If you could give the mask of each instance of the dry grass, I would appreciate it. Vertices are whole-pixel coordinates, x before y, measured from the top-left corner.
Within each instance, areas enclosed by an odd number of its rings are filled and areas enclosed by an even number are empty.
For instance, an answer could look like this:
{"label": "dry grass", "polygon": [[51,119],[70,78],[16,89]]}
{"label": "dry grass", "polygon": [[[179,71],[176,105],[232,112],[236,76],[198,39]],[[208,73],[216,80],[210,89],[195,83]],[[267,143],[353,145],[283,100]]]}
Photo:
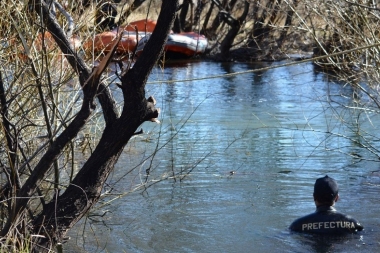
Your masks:
{"label": "dry grass", "polygon": [[[1,178],[2,185],[8,182],[10,171],[18,171],[17,180],[22,185],[49,145],[49,138],[53,138],[63,130],[78,110],[82,98],[80,89],[76,85],[76,73],[66,62],[54,42],[38,45],[38,37],[43,32],[39,19],[33,14],[27,12],[27,8],[19,0],[0,1],[0,33],[1,37],[0,50],[1,73],[5,89],[4,97],[10,109],[1,121],[0,139],[5,140],[7,132],[4,119],[10,120],[12,137],[17,141],[17,149],[13,150],[3,141],[0,150],[0,157],[2,169]],[[258,45],[252,58],[258,59],[257,53],[262,54],[264,59],[278,59],[290,52],[299,52],[310,51],[314,48],[319,48],[319,55],[338,53],[345,50],[353,50],[348,53],[325,58],[320,64],[334,69],[337,77],[367,98],[366,100],[355,100],[355,108],[364,112],[370,107],[376,113],[380,106],[378,99],[380,79],[379,32],[380,25],[378,11],[354,5],[349,6],[330,1],[304,1],[299,3],[288,31],[285,43],[278,45],[276,40],[282,30],[287,11],[294,5],[283,0],[279,17],[265,19],[264,25],[269,29],[266,37],[262,44]],[[95,112],[90,126],[82,131],[74,142],[65,150],[57,163],[60,181],[60,187],[65,188],[76,171],[76,154],[89,154],[98,141],[95,137],[102,131],[102,118]],[[15,252],[20,249],[28,252],[30,245],[29,223],[30,215],[24,212],[16,221],[7,237],[1,239],[0,252]],[[94,17],[94,6],[80,14],[72,13],[77,26],[75,31],[84,41],[95,36]],[[246,47],[251,37],[253,25],[263,12],[262,10],[249,16],[234,43],[236,48]],[[143,18],[156,19],[159,12],[160,1],[156,0],[150,5],[146,3],[127,19],[127,22]],[[53,195],[55,172],[51,172],[40,186],[40,192],[47,202]],[[12,200],[2,200],[0,225],[4,226],[11,213]],[[228,25],[223,25],[218,28],[214,42],[219,43],[228,29]],[[41,207],[41,199],[36,198],[30,208],[29,213],[37,214]],[[61,15],[58,20],[63,27],[68,26]],[[90,56],[87,63],[92,64],[94,57]],[[16,162],[11,160],[12,153],[17,157]],[[359,51],[354,48],[369,46]],[[201,21],[208,9],[206,5]],[[360,84],[365,80],[366,89]],[[232,13],[236,16],[240,15],[239,11]],[[215,9],[212,18],[217,17]],[[127,7],[119,6],[120,11]],[[50,129],[53,134],[49,137]],[[78,53],[83,55],[79,48]],[[267,1],[262,1],[263,6]]]}

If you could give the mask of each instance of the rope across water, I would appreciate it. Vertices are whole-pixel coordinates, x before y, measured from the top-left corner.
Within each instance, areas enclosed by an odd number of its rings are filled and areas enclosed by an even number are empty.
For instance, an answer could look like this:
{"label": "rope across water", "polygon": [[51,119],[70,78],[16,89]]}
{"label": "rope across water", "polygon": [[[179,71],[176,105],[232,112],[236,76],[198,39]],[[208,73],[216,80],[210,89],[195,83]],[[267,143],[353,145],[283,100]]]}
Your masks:
{"label": "rope across water", "polygon": [[353,49],[343,51],[331,54],[314,57],[296,61],[293,61],[281,64],[266,67],[255,69],[237,72],[229,73],[218,75],[201,77],[197,78],[185,79],[168,80],[150,81],[146,83],[148,84],[171,83],[182,82],[186,82],[202,80],[211,79],[221,78],[246,74],[264,71],[276,68],[284,67],[303,63],[319,60],[328,58],[341,55],[350,53],[367,49],[374,47],[380,46],[380,43],[374,43],[376,44],[367,45],[362,47],[358,47]]}

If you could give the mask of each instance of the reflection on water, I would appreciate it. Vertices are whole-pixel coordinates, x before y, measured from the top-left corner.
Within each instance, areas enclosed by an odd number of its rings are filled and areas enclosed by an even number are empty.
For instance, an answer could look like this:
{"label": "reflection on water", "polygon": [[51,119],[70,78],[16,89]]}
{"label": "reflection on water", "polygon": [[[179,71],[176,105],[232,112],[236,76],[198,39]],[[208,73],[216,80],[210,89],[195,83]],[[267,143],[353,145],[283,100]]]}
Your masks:
{"label": "reflection on water", "polygon": [[[354,104],[350,87],[328,81],[324,75],[314,72],[312,64],[298,65],[221,78],[207,79],[203,77],[260,68],[266,65],[229,63],[191,62],[155,70],[150,77],[147,94],[155,96],[161,109],[161,124],[143,123],[144,135],[136,137],[127,147],[108,183],[115,193],[128,191],[143,180],[146,169],[150,168],[150,178],[159,179],[162,174],[170,175],[174,171],[193,172],[183,181],[167,180],[154,185],[144,192],[132,193],[99,210],[100,215],[107,209],[107,213],[96,223],[81,223],[71,234],[72,239],[68,247],[79,253],[84,248],[90,252],[379,252],[380,246],[378,235],[380,220],[377,215],[379,204],[380,169],[377,162],[370,161],[376,159],[376,147],[372,146],[373,154],[362,149],[367,140],[376,145],[379,117],[377,113],[352,111],[342,108]],[[290,233],[287,228],[294,219],[314,211],[312,192],[315,179],[326,174],[336,178],[340,186],[341,199],[336,206],[339,211],[355,216],[365,227],[365,231],[359,234],[332,240]],[[153,160],[140,163],[158,147]],[[190,79],[196,77],[195,81],[177,82],[164,82],[170,80]],[[126,173],[135,166],[139,167],[132,173]]]}

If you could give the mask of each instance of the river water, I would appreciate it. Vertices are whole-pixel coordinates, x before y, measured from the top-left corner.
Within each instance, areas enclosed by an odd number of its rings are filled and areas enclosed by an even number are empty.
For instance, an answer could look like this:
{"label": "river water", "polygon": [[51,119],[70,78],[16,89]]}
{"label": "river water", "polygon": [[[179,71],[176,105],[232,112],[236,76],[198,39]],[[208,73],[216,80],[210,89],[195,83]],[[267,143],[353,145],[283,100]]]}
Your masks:
{"label": "river water", "polygon": [[[153,95],[157,100],[157,106],[161,108],[160,124],[146,122],[142,127],[144,134],[137,136],[129,143],[108,182],[107,190],[112,192],[93,213],[74,228],[70,233],[71,240],[65,246],[67,252],[281,252],[380,252],[380,218],[378,212],[380,204],[380,170],[377,155],[380,115],[374,110],[359,110],[358,103],[369,103],[361,94],[353,96],[353,90],[342,82],[335,82],[326,75],[315,71],[312,64],[308,63],[237,75],[206,79],[201,78],[267,67],[271,64],[220,63],[208,62],[189,62],[170,65],[153,71],[147,86],[147,95]],[[340,200],[336,204],[337,209],[358,219],[366,227],[363,232],[341,238],[321,238],[289,232],[288,227],[293,220],[315,210],[312,196],[315,179],[327,174],[336,179],[340,187]],[[148,189],[129,192],[146,180],[152,183]],[[165,80],[181,80],[199,78],[192,81],[165,82]],[[103,203],[115,197],[108,205]],[[177,179],[172,178],[174,172]]]}

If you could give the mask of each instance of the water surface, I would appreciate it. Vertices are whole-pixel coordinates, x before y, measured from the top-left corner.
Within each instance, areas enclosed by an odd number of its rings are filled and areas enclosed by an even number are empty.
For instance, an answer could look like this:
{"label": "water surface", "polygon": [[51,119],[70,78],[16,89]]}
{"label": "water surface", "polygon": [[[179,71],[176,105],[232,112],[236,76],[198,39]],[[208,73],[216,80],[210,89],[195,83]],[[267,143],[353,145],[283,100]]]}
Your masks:
{"label": "water surface", "polygon": [[[200,79],[204,77],[261,68],[268,65],[231,63],[189,62],[155,69],[149,79],[151,83],[147,85],[147,95],[154,95],[161,110],[161,124],[143,123],[144,134],[134,138],[126,148],[108,183],[113,194],[128,192],[146,179],[146,170],[150,171],[148,180],[159,180],[174,173],[185,175],[192,172],[182,180],[169,179],[153,185],[146,190],[128,194],[94,212],[104,217],[92,216],[93,221],[85,220],[69,233],[72,238],[66,249],[78,252],[297,252],[380,252],[379,228],[380,224],[379,214],[380,172],[376,147],[379,134],[379,114],[373,111],[349,110],[344,107],[354,108],[358,99],[366,99],[352,96],[353,91],[347,85],[329,80],[328,76],[314,71],[312,64],[301,64],[252,73],[211,79]],[[365,231],[342,238],[323,239],[289,232],[288,227],[293,220],[315,210],[312,197],[314,180],[327,174],[336,179],[340,186],[340,200],[336,205],[337,209],[358,219],[365,226]],[[193,81],[164,82],[166,80],[177,80],[199,78]],[[364,143],[374,145],[363,150]],[[144,160],[153,153],[153,159]],[[136,166],[135,172],[127,173]]]}

